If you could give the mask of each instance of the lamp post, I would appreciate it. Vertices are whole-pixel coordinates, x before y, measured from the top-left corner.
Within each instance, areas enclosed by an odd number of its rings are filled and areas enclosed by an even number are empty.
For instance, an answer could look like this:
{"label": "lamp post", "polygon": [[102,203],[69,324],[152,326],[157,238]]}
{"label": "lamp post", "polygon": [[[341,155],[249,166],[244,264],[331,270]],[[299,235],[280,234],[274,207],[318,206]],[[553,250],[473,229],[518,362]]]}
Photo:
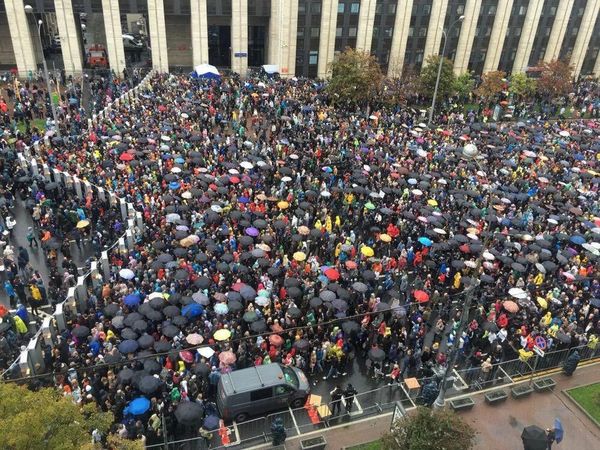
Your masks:
{"label": "lamp post", "polygon": [[[452,351],[442,378],[439,393],[433,405],[434,409],[442,408],[445,404],[446,386],[447,379],[454,367],[458,358],[459,350],[460,340],[468,322],[469,312],[473,301],[475,288],[478,286],[474,284],[466,288],[466,296],[454,342]],[[474,162],[480,170],[483,170],[477,158],[479,155],[479,151],[476,145],[470,143],[463,146],[462,153],[464,158]],[[480,267],[483,259],[483,250],[476,261],[475,273],[478,273]],[[484,245],[484,250],[486,246]]]}
{"label": "lamp post", "polygon": [[[446,30],[442,30],[442,34],[444,39],[444,45],[443,45],[438,67],[438,71],[430,110],[428,122],[428,126],[432,123],[438,89],[441,75],[442,67],[445,55],[448,34],[447,35]],[[466,16],[462,15],[448,27],[448,33],[449,33],[454,26],[458,23],[463,21]]]}
{"label": "lamp post", "polygon": [[[57,136],[61,136],[60,130],[59,126],[57,113],[52,100],[51,91],[50,80],[47,65],[46,59],[43,51],[43,47],[41,37],[41,28],[43,21],[41,20],[37,20],[37,33],[38,41],[42,55],[43,67],[46,84],[50,105],[51,108]],[[31,5],[24,5],[25,13],[33,15],[33,9]]]}

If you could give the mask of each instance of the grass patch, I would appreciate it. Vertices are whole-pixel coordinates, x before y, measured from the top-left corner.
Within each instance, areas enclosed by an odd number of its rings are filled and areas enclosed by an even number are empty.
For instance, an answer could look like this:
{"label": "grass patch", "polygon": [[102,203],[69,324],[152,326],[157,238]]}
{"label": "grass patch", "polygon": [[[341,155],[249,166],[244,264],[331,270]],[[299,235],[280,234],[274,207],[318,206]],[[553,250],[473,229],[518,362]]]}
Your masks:
{"label": "grass patch", "polygon": [[348,447],[348,449],[346,450],[381,450],[381,443],[379,440],[375,440],[377,441],[374,441],[356,446]]}
{"label": "grass patch", "polygon": [[568,391],[572,398],[597,421],[600,422],[600,383],[596,383],[590,385],[572,389]]}
{"label": "grass patch", "polygon": [[[46,122],[45,119],[36,119],[32,120],[30,125],[33,130],[34,126],[43,131],[45,130],[45,126]],[[17,123],[17,129],[23,134],[26,130],[25,122],[23,121],[22,121]]]}

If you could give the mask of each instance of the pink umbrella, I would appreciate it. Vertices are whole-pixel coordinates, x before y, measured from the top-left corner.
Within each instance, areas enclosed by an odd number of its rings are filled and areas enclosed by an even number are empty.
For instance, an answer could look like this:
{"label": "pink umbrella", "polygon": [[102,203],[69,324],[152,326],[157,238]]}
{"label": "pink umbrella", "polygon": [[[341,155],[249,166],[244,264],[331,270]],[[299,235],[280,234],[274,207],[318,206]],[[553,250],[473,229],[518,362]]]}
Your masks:
{"label": "pink umbrella", "polygon": [[202,343],[204,339],[202,336],[196,333],[190,333],[186,338],[186,340],[189,344],[194,345],[198,345]]}
{"label": "pink umbrella", "polygon": [[226,351],[219,354],[219,361],[222,363],[226,365],[230,365],[234,363],[235,363],[236,359],[237,359],[235,354],[231,351]]}
{"label": "pink umbrella", "polygon": [[517,312],[519,308],[517,304],[513,301],[509,300],[503,302],[503,308],[507,311],[511,313],[515,313]]}
{"label": "pink umbrella", "polygon": [[276,347],[280,347],[283,343],[283,339],[281,336],[274,334],[273,334],[269,336],[269,342]]}
{"label": "pink umbrella", "polygon": [[186,350],[187,351],[183,351],[179,352],[179,355],[180,357],[184,362],[191,363],[194,361],[194,357],[191,352]]}

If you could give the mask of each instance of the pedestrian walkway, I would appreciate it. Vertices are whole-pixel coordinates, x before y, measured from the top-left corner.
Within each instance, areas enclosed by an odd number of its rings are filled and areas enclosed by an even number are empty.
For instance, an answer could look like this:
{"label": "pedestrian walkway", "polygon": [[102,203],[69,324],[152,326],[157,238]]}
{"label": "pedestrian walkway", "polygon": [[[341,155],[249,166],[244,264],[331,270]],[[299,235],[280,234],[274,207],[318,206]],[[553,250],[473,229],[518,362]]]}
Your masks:
{"label": "pedestrian walkway", "polygon": [[[477,430],[475,449],[498,450],[519,450],[523,448],[520,436],[524,426],[537,425],[543,428],[552,426],[556,417],[561,418],[565,431],[565,440],[560,444],[555,444],[555,450],[588,449],[597,448],[600,437],[600,431],[594,423],[574,405],[562,391],[582,385],[600,381],[600,363],[596,362],[579,368],[572,377],[568,377],[557,371],[551,376],[558,383],[553,392],[535,393],[526,399],[516,400],[510,398],[498,406],[489,406],[484,399],[484,393],[480,392],[471,396],[475,402],[474,408],[460,415]],[[327,450],[339,450],[352,446],[373,441],[390,430],[392,412],[377,416],[353,422],[347,421],[325,429],[287,439],[284,446],[288,450],[300,450],[300,441],[311,437],[324,436],[327,442]],[[250,448],[255,450],[271,448],[270,443]]]}

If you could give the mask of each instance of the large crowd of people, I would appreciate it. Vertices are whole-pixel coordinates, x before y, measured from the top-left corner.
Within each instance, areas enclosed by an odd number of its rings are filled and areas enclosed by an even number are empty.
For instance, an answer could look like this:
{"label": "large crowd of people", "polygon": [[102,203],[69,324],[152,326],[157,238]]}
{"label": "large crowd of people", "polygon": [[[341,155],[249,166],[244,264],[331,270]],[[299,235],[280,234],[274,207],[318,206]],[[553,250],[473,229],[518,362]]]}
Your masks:
{"label": "large crowd of people", "polygon": [[[92,292],[85,311],[70,317],[68,329],[45,355],[47,379],[76,403],[94,402],[115,414],[121,436],[160,439],[161,434],[189,431],[188,423],[177,420],[177,409],[188,400],[202,404],[208,420],[219,414],[213,404],[220,375],[236,369],[273,362],[301,367],[314,380],[342,376],[356,363],[394,383],[408,377],[430,377],[446,365],[450,349],[460,348],[460,367],[477,368],[487,378],[495,363],[528,356],[541,336],[547,351],[595,344],[600,333],[600,212],[598,207],[600,127],[595,120],[498,122],[483,123],[457,116],[439,126],[427,126],[418,112],[408,108],[373,108],[369,113],[333,107],[326,90],[306,79],[238,79],[204,80],[158,73],[134,100],[122,103],[94,125],[83,138],[54,140],[38,145],[39,160],[114,193],[132,203],[143,214],[144,230],[138,230],[134,247],[125,252],[111,251],[112,278]],[[100,235],[97,250],[110,243],[125,230],[117,212],[99,205],[97,197],[79,200],[71,195],[52,195],[42,182],[27,195],[38,218],[40,243],[50,232],[52,242],[62,242],[67,233],[91,232],[80,221],[91,221]],[[14,158],[3,158],[3,175],[16,189],[4,193],[7,203],[22,195],[15,190],[31,175],[13,170]],[[474,300],[465,332],[458,337],[461,306],[471,294]],[[150,400],[146,408],[132,413],[127,406],[139,396]],[[8,154],[20,140],[2,147]],[[56,209],[46,207],[48,198],[55,200]],[[57,296],[66,285],[53,284]],[[587,96],[582,105],[597,104]],[[581,89],[584,98],[593,89]]]}

